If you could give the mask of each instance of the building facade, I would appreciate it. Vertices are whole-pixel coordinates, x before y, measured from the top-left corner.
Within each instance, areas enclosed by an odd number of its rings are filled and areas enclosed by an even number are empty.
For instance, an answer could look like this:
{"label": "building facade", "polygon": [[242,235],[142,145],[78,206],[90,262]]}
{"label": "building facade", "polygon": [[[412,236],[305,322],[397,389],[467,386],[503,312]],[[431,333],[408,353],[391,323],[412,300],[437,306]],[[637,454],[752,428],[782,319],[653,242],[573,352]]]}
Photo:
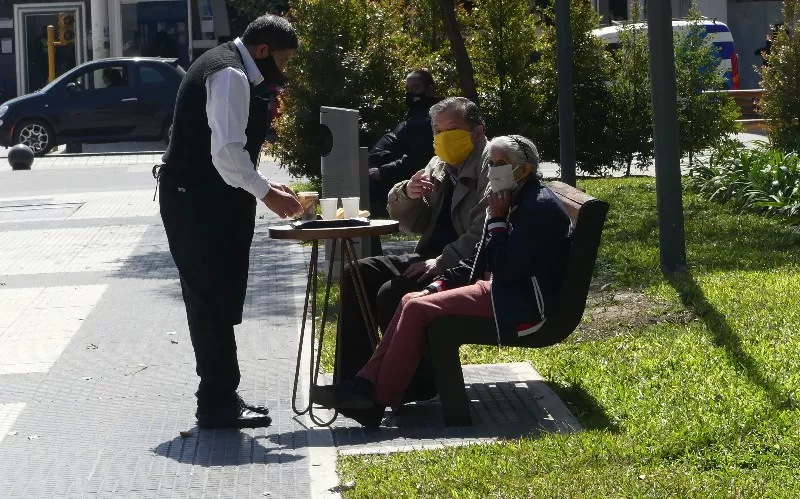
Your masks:
{"label": "building facade", "polygon": [[219,43],[219,39],[230,36],[229,10],[224,0],[92,0],[32,1],[0,0],[0,101],[31,92],[47,84],[46,26],[56,26],[57,37],[67,42],[66,46],[56,48],[56,73],[59,75],[88,60],[111,57],[157,56],[178,58],[185,68],[200,54]]}

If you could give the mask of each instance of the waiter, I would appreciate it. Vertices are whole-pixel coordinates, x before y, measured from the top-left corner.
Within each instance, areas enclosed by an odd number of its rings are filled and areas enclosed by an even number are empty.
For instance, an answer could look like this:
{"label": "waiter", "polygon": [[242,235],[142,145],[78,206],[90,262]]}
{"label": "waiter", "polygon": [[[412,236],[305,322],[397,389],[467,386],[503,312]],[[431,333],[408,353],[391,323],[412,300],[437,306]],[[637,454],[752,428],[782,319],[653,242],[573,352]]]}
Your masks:
{"label": "waiter", "polygon": [[269,125],[269,99],[264,98],[264,91],[269,85],[283,83],[283,71],[298,46],[296,33],[289,22],[277,16],[265,15],[252,22],[240,38],[209,50],[195,61],[184,76],[177,95],[171,138],[160,173],[160,209],[172,256],[178,269],[200,384],[197,393],[197,425],[201,428],[249,428],[270,426],[271,420],[265,407],[246,404],[237,393],[240,377],[233,326],[241,323],[248,276],[249,260],[257,201],[261,200],[270,210],[282,217],[290,217],[300,213],[302,209],[297,197],[287,185],[267,180],[256,167]]}

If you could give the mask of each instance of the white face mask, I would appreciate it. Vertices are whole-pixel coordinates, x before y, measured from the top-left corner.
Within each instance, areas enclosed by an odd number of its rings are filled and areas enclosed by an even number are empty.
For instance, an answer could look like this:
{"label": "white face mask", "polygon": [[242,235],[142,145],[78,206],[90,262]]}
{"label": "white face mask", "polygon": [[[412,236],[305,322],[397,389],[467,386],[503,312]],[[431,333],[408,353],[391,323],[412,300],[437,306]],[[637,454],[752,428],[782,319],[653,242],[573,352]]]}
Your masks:
{"label": "white face mask", "polygon": [[488,170],[488,176],[490,183],[490,187],[491,191],[497,193],[497,192],[513,190],[516,188],[517,184],[514,178],[514,173],[517,168],[513,168],[510,164],[492,166]]}

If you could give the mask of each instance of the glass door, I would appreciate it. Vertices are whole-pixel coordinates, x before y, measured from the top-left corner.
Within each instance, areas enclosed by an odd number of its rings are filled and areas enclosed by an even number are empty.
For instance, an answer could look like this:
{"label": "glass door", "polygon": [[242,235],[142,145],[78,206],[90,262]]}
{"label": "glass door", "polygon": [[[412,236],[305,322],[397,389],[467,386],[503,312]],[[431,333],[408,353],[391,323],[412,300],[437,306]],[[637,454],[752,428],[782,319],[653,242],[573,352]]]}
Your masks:
{"label": "glass door", "polygon": [[127,57],[136,57],[134,56],[177,58],[184,67],[188,67],[188,42],[187,9],[185,1],[149,1],[123,0],[120,6],[120,15],[122,38],[121,55]]}
{"label": "glass door", "polygon": [[49,70],[47,44],[47,26],[52,24],[55,28],[56,41],[66,41],[66,46],[55,47],[55,76],[57,77],[75,67],[80,59],[79,48],[76,42],[76,28],[77,10],[66,9],[57,11],[28,13],[23,13],[25,51],[27,55],[25,66],[26,76],[26,87],[22,93],[30,93],[45,86],[48,82]]}

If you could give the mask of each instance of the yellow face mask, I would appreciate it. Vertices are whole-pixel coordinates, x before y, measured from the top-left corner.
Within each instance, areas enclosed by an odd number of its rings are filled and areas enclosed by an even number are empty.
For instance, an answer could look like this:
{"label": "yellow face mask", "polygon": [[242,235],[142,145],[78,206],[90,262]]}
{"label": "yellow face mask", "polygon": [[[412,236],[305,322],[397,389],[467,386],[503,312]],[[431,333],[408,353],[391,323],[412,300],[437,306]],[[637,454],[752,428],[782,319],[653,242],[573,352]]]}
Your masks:
{"label": "yellow face mask", "polygon": [[471,137],[471,133],[467,131],[459,129],[455,129],[439,133],[434,136],[434,150],[437,157],[454,168],[458,168],[472,152],[474,146]]}

